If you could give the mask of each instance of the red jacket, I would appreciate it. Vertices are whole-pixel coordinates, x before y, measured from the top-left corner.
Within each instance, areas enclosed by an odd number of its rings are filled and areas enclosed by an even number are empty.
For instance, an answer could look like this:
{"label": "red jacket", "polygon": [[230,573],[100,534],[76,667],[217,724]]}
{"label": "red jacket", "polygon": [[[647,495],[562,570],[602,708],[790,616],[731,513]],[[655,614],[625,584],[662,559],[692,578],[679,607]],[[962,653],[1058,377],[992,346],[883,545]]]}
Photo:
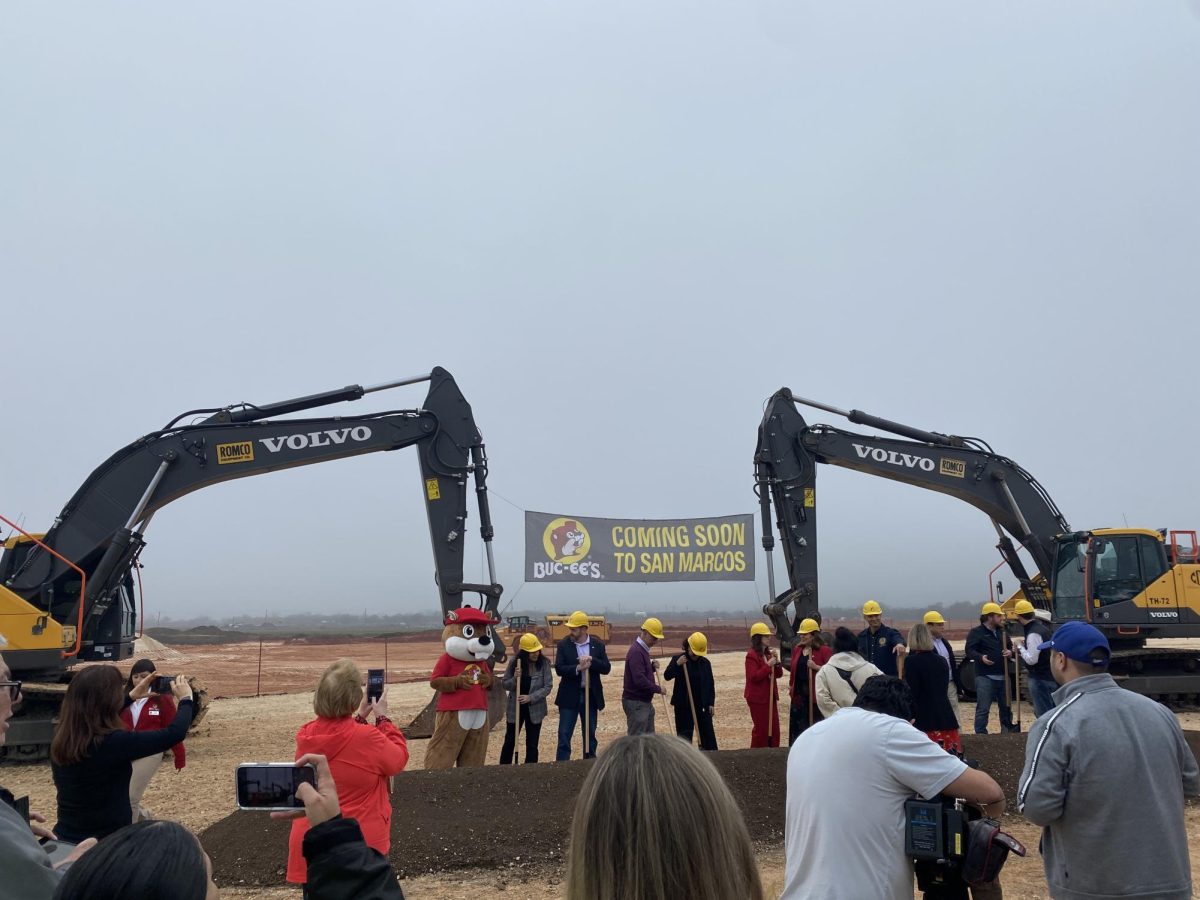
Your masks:
{"label": "red jacket", "polygon": [[[152,731],[167,728],[176,717],[176,706],[171,696],[154,694],[149,696],[141,710],[136,726],[133,722],[131,706],[124,707],[120,712],[120,716],[127,730],[137,732]],[[175,770],[181,770],[186,764],[186,751],[182,741],[171,748],[174,758]]]}
{"label": "red jacket", "polygon": [[[310,752],[326,755],[336,784],[342,816],[358,820],[366,843],[386,856],[390,846],[390,824],[392,808],[387,779],[405,769],[409,755],[404,735],[389,721],[380,722],[373,726],[357,723],[351,715],[335,719],[319,717],[301,727],[296,738],[296,758]],[[307,868],[301,846],[309,825],[306,817],[292,821],[286,881],[303,884],[307,879]]]}
{"label": "red jacket", "polygon": [[[797,695],[797,681],[801,684],[809,683],[810,693],[810,702],[815,703],[815,671],[813,675],[813,680],[809,682],[806,665],[806,661],[803,656],[803,647],[798,644],[793,647],[791,659],[791,670],[789,678],[789,693],[794,700]],[[812,659],[818,666],[824,666],[832,656],[832,648],[823,645],[813,650]],[[798,690],[803,691],[803,686]]]}
{"label": "red jacket", "polygon": [[747,653],[745,660],[746,684],[743,697],[750,703],[768,704],[770,700],[771,693],[774,692],[777,702],[778,694],[776,683],[783,673],[783,666],[777,661],[774,666],[769,666],[762,655],[752,648]]}

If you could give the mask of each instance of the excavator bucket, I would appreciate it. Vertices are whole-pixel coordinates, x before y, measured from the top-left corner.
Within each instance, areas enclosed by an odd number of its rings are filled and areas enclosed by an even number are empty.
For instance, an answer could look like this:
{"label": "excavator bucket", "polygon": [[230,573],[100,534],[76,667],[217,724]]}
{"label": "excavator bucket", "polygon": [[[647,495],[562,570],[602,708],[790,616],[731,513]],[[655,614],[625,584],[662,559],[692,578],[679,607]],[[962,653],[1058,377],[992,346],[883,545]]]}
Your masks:
{"label": "excavator bucket", "polygon": [[192,722],[189,727],[189,731],[196,728],[205,717],[209,707],[209,692],[201,680],[193,676],[189,676],[188,682],[193,694],[194,713]]}
{"label": "excavator bucket", "polygon": [[432,735],[435,722],[437,697],[435,695],[424,708],[408,725],[404,726],[401,730],[407,740],[420,739],[429,739]]}

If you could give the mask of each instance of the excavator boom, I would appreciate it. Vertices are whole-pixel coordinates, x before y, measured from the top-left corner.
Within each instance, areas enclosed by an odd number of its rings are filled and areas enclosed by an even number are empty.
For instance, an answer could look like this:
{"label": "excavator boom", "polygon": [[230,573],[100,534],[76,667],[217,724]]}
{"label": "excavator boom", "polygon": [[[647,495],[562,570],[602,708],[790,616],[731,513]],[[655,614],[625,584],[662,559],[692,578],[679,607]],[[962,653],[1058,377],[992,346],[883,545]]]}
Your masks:
{"label": "excavator boom", "polygon": [[[922,430],[855,410],[847,411],[798,397],[785,387],[769,398],[759,430],[755,459],[755,488],[759,498],[772,602],[764,606],[786,651],[792,644],[799,619],[818,616],[816,465],[835,465],[956,497],[988,514],[998,534],[1000,553],[1021,584],[1021,596],[1052,615],[1052,621],[1085,620],[1105,631],[1114,650],[1112,672],[1130,689],[1161,698],[1200,698],[1200,653],[1176,648],[1145,648],[1147,638],[1200,636],[1200,552],[1194,532],[1166,532],[1132,528],[1073,532],[1047,492],[1031,474],[978,439]],[[812,406],[908,439],[862,435],[829,426],[807,424],[796,405]],[[771,559],[776,532],[782,541],[790,588],[776,594]],[[1027,572],[1017,549],[1026,549],[1037,571]],[[794,619],[786,616],[794,604]]]}
{"label": "excavator boom", "polygon": [[[485,448],[469,406],[449,372],[437,367],[430,374],[368,388],[356,386],[275,403],[193,411],[132,442],[101,463],[69,500],[41,541],[9,541],[0,563],[0,628],[7,629],[5,659],[17,678],[55,680],[75,660],[119,660],[131,656],[137,627],[130,576],[145,545],[145,529],[160,508],[192,492],[226,481],[375,452],[416,446],[434,559],[435,580],[443,613],[468,603],[464,595],[478,594],[480,606],[497,615],[502,586],[496,583],[491,545],[493,533],[486,488],[487,462]],[[430,384],[423,406],[360,415],[313,418],[275,418],[361,397],[375,391],[426,381]],[[485,584],[465,583],[463,553],[470,490],[476,492],[481,534],[487,550],[489,581]],[[9,731],[8,745],[20,744]]]}

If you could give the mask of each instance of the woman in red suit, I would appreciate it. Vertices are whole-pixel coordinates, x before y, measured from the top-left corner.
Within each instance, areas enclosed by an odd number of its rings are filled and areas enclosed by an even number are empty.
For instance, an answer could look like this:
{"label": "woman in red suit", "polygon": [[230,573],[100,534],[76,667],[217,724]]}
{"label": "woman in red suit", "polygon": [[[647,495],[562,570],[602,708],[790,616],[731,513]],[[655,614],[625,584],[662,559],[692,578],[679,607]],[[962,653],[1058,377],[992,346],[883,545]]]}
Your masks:
{"label": "woman in red suit", "polygon": [[[176,707],[171,694],[151,694],[121,709],[120,716],[128,731],[152,731],[165,728],[173,722],[176,714]],[[153,818],[151,811],[140,806],[146,788],[163,761],[163,754],[157,753],[151,756],[133,761],[129,792],[130,804],[134,822]],[[141,659],[133,664],[125,689],[127,694],[143,679],[156,677],[155,663],[148,659]],[[181,742],[171,748],[176,772],[182,770],[186,764],[185,745]]]}
{"label": "woman in red suit", "polygon": [[744,695],[749,707],[753,724],[750,747],[778,747],[780,736],[777,681],[785,671],[769,642],[771,631],[765,623],[756,623],[750,629],[751,645],[745,659],[746,683]]}
{"label": "woman in red suit", "polygon": [[[386,686],[379,700],[366,700],[363,673],[351,659],[341,659],[330,666],[321,677],[314,695],[313,705],[317,718],[302,726],[296,737],[296,758],[312,753],[325,755],[335,780],[342,816],[358,820],[366,844],[386,856],[390,847],[390,824],[392,809],[389,787],[390,778],[404,769],[409,756],[406,740],[387,715]],[[308,829],[308,819],[301,818],[292,822],[286,880],[293,883],[307,883],[307,866],[302,851],[303,838]],[[365,717],[374,714],[374,725],[369,725]]]}

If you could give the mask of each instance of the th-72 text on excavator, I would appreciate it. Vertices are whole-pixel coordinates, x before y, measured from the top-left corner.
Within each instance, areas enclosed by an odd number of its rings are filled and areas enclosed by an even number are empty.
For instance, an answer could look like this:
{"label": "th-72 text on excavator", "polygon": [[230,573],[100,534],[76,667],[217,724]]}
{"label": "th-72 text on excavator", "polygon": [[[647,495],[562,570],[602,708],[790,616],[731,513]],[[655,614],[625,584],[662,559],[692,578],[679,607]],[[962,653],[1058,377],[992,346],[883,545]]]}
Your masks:
{"label": "th-72 text on excavator", "polygon": [[[496,618],[502,588],[495,580],[485,447],[469,406],[449,372],[435,367],[430,374],[363,388],[359,385],[265,405],[247,404],[186,412],[113,454],[88,477],[44,534],[16,533],[5,542],[0,562],[0,632],[8,641],[3,657],[23,687],[24,703],[10,723],[5,750],[10,758],[32,761],[46,756],[54,722],[74,662],[117,661],[131,657],[142,622],[134,590],[146,528],[157,510],[195,490],[239,478],[374,452],[416,446],[434,557],[435,578],[443,613],[464,605],[464,594],[478,594],[479,604]],[[428,393],[421,408],[325,418],[277,418],[288,414],[360,398],[369,393],[428,381]],[[468,490],[473,477],[489,574],[487,585],[463,582]]]}
{"label": "th-72 text on excavator", "polygon": [[[1020,598],[1049,613],[1053,624],[1083,620],[1103,630],[1113,649],[1110,671],[1125,688],[1166,701],[1200,702],[1200,650],[1152,645],[1160,639],[1200,637],[1200,555],[1196,532],[1124,527],[1073,531],[1041,483],[1014,461],[997,454],[982,440],[921,430],[855,410],[846,411],[795,396],[785,387],[769,398],[759,429],[755,460],[755,490],[759,498],[771,600],[764,608],[787,652],[794,641],[794,625],[818,611],[816,475],[818,464],[834,465],[953,496],[985,512],[999,536],[998,550],[1022,587],[1004,606],[1011,608]],[[827,425],[807,423],[797,408],[801,403],[910,440],[861,435]],[[776,530],[782,543],[790,588],[776,595],[771,559]],[[1037,570],[1031,574],[1018,555],[1017,543],[1028,552]],[[796,617],[789,622],[787,612],[794,604]]]}

